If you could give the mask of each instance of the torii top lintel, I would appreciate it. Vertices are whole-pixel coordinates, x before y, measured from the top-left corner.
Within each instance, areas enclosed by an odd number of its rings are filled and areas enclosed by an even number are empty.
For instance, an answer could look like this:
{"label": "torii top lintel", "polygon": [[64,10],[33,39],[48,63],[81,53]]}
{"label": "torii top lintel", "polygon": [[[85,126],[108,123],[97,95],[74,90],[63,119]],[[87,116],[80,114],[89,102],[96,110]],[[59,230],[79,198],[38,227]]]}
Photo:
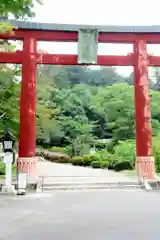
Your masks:
{"label": "torii top lintel", "polygon": [[[99,33],[99,42],[122,42],[129,43],[139,39],[145,39],[149,43],[160,43],[160,25],[144,26],[129,26],[107,25],[108,26],[102,25],[83,25],[63,24],[43,23],[24,21],[10,20],[6,20],[16,28],[14,36],[3,36],[4,38],[17,39],[23,39],[26,35],[34,37],[38,40],[43,41],[70,41],[74,42],[78,40],[78,32],[80,29],[84,29],[97,30]],[[4,21],[2,18],[0,21]]]}
{"label": "torii top lintel", "polygon": [[113,33],[160,33],[160,26],[136,26],[128,26],[110,25],[106,25],[108,26],[102,25],[80,25],[68,24],[64,24],[44,23],[33,22],[23,21],[11,20],[8,22],[12,24],[15,26],[20,29],[35,30],[57,31],[66,31],[75,32],[79,30],[80,29],[96,29],[100,32]]}

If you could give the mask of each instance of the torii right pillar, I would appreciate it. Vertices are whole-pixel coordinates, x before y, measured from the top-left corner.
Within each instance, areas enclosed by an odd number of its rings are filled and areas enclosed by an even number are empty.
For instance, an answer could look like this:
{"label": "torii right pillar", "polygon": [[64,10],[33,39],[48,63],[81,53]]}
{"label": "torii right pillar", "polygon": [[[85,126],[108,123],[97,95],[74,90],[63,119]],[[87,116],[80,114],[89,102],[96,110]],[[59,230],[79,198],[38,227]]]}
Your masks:
{"label": "torii right pillar", "polygon": [[148,63],[147,44],[145,40],[138,40],[134,42],[134,78],[135,100],[135,107],[136,129],[136,164],[138,177],[141,178],[153,179],[155,176],[155,164],[154,159],[152,156],[152,129],[151,124],[150,101],[149,92],[148,69]]}

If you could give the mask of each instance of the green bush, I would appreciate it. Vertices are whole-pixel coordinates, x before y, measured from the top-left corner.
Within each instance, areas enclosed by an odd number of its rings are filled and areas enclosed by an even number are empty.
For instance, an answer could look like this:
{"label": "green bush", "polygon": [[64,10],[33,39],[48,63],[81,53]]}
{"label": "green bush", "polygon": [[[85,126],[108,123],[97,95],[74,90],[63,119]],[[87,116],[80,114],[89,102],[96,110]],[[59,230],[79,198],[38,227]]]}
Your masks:
{"label": "green bush", "polygon": [[65,153],[70,156],[72,156],[72,151],[73,153],[72,149],[72,146],[70,145],[69,144],[66,148]]}
{"label": "green bush", "polygon": [[101,168],[101,161],[93,161],[91,165],[92,165],[92,168]]}
{"label": "green bush", "polygon": [[90,160],[91,162],[98,161],[100,162],[101,161],[101,157],[98,153],[94,155],[90,155]]}
{"label": "green bush", "polygon": [[114,144],[111,142],[110,142],[107,147],[107,151],[112,154],[114,153]]}
{"label": "green bush", "polygon": [[127,140],[125,141],[119,141],[119,144],[115,146],[114,151],[115,149],[115,154],[117,157],[118,161],[121,160],[127,160],[133,163],[132,164],[136,163],[135,162],[136,156],[135,157],[136,151],[136,146],[135,141],[131,140]]}
{"label": "green bush", "polygon": [[155,160],[156,172],[158,172],[159,174],[160,170],[160,151],[156,151],[154,155],[155,156]]}
{"label": "green bush", "polygon": [[102,161],[101,164],[101,168],[106,169],[104,168],[108,168],[109,162],[105,161]]}
{"label": "green bush", "polygon": [[78,156],[76,156],[71,159],[71,163],[76,166],[84,166],[84,162],[82,157]]}
{"label": "green bush", "polygon": [[111,154],[108,158],[109,163],[108,164],[108,169],[110,170],[114,170],[114,168],[117,161],[118,163],[119,158],[118,160],[118,155],[117,157],[114,153],[112,156]]}
{"label": "green bush", "polygon": [[83,158],[83,162],[84,166],[90,166],[92,162],[92,160],[91,155],[84,155]]}
{"label": "green bush", "polygon": [[5,175],[5,164],[1,162],[0,163],[0,175]]}
{"label": "green bush", "polygon": [[108,161],[110,153],[108,152],[106,151],[108,150],[101,150],[96,152],[96,157],[98,155],[102,161]]}
{"label": "green bush", "polygon": [[[2,162],[0,162],[0,176],[4,176],[5,174],[5,164]],[[12,166],[12,175],[15,176],[16,174],[16,166],[14,163]]]}
{"label": "green bush", "polygon": [[121,160],[117,162],[116,162],[114,166],[114,170],[116,171],[131,170],[134,168],[132,163],[130,161],[126,160]]}
{"label": "green bush", "polygon": [[100,142],[96,142],[95,144],[95,148],[98,150],[106,149],[108,144],[106,143]]}
{"label": "green bush", "polygon": [[160,171],[160,143],[159,145],[160,141],[160,136],[155,136],[157,137],[153,137],[153,154],[155,158],[155,162],[156,172],[159,173]]}

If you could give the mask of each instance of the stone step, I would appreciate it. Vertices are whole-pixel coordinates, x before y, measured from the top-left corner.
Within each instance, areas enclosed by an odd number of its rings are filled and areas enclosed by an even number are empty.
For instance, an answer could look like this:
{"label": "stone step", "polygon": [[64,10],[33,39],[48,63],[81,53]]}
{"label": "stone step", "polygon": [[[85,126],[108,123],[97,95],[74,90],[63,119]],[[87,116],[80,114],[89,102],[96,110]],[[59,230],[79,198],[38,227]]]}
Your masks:
{"label": "stone step", "polygon": [[84,189],[90,190],[94,190],[109,189],[143,189],[143,187],[141,186],[134,186],[134,185],[117,187],[115,186],[93,186],[87,185],[89,186],[85,185],[85,186],[83,185],[81,186],[59,186],[45,187],[41,190],[44,192],[52,191],[65,190],[86,190]]}
{"label": "stone step", "polygon": [[51,182],[115,182],[129,182],[134,183],[139,181],[135,178],[136,179],[121,177],[112,177],[100,176],[102,177],[92,176],[87,177],[85,176],[51,176],[47,177],[39,177],[39,181],[42,182],[46,183]]}
{"label": "stone step", "polygon": [[135,182],[136,183],[129,183],[131,182],[126,183],[114,182],[103,182],[99,183],[91,182],[84,182],[86,183],[79,182],[78,184],[74,182],[62,183],[64,184],[60,183],[56,182],[58,183],[48,183],[41,186],[40,187],[41,190],[44,191],[64,190],[72,190],[95,189],[131,189],[142,189],[143,187],[143,186]]}
{"label": "stone step", "polygon": [[134,181],[129,182],[125,182],[109,181],[95,181],[97,182],[89,181],[84,181],[76,182],[78,181],[74,182],[72,181],[66,182],[67,181],[62,182],[56,181],[52,181],[54,182],[44,182],[41,186],[49,187],[52,186],[62,186],[60,185],[67,186],[71,186],[88,185],[92,185],[90,186],[94,185],[99,186],[97,185],[106,186],[104,185],[111,186],[131,186],[129,185],[139,186],[139,183],[137,182],[132,182]]}

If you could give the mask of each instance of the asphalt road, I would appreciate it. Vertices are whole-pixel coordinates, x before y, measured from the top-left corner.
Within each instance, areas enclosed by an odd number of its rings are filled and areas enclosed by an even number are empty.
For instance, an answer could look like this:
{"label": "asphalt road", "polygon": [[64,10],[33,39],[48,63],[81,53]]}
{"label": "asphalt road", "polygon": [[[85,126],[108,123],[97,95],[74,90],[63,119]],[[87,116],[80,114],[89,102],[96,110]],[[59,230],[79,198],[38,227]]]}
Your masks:
{"label": "asphalt road", "polygon": [[0,194],[0,240],[62,240],[66,239],[73,240],[146,240],[160,240],[160,192],[152,192],[148,193],[143,191],[127,191],[99,192],[94,191],[92,192],[61,192],[50,195],[28,195],[25,197],[20,196],[10,197],[5,197]]}

